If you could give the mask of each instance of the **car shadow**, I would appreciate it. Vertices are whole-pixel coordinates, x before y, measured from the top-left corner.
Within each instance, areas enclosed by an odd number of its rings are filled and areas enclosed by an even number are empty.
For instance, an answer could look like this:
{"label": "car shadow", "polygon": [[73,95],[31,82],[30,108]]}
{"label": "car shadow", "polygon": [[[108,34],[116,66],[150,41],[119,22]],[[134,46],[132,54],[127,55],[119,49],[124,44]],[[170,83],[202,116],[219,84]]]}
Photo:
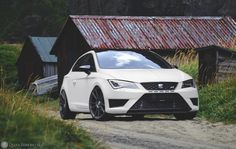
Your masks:
{"label": "car shadow", "polygon": [[174,119],[170,118],[151,118],[147,117],[141,118],[125,117],[114,117],[111,119],[107,121],[113,120],[111,121],[176,121],[176,119],[172,118]]}
{"label": "car shadow", "polygon": [[[179,121],[173,117],[174,118],[168,117],[150,117],[146,116],[148,117],[145,116],[144,118],[134,118],[131,116],[112,116],[107,119],[102,121],[128,121],[126,122],[131,121]],[[81,117],[79,115],[76,119],[78,120],[93,121],[95,120],[91,117]]]}

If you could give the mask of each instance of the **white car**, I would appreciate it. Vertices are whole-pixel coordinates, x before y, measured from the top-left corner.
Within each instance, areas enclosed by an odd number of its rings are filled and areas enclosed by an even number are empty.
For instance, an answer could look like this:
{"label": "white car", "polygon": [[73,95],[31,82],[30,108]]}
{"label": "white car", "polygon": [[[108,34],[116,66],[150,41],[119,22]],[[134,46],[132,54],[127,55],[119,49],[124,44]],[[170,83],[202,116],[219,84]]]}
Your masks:
{"label": "white car", "polygon": [[102,120],[106,119],[111,115],[132,115],[133,117],[140,118],[147,114],[156,114],[160,113],[173,114],[178,119],[193,119],[199,109],[198,91],[192,77],[172,66],[158,55],[151,51],[139,51],[125,50],[121,51],[111,50],[105,51],[90,51],[79,57],[72,67],[68,74],[64,76],[64,78],[60,93],[60,114],[63,119],[74,119],[77,113],[90,113],[95,120]]}

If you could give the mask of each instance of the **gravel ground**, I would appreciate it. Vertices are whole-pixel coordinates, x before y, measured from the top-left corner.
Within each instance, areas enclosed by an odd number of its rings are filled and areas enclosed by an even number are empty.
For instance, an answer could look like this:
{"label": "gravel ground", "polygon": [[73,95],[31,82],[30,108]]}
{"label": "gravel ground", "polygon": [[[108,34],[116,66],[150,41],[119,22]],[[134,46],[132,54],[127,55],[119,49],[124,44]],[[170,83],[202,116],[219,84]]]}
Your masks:
{"label": "gravel ground", "polygon": [[103,142],[107,144],[112,148],[122,148],[127,149],[138,148],[142,149],[147,148],[151,149],[154,148],[173,148],[180,149],[205,148],[213,149],[220,148],[236,148],[236,125],[224,125],[221,123],[215,123],[213,124],[203,120],[198,119],[183,121],[177,121],[173,118],[165,119],[167,118],[146,118],[142,120],[134,120],[130,117],[116,117],[109,121],[101,122],[96,121],[92,120],[90,115],[80,114],[75,121],[76,126],[81,127],[87,130],[93,136],[98,140]]}
{"label": "gravel ground", "polygon": [[[173,118],[159,117],[149,118],[145,118],[141,120],[134,120],[130,117],[116,117],[108,121],[97,121],[93,120],[89,114],[78,114],[75,120],[68,120],[76,126],[84,129],[88,132],[98,141],[103,143],[110,148],[115,149],[152,149],[156,148],[160,149],[164,148],[185,149],[197,149],[201,148],[214,149],[231,149],[236,148],[236,125],[225,125],[222,123],[211,123],[205,120],[197,118],[193,119],[195,120],[178,121]],[[58,117],[59,114],[54,112],[54,116]]]}

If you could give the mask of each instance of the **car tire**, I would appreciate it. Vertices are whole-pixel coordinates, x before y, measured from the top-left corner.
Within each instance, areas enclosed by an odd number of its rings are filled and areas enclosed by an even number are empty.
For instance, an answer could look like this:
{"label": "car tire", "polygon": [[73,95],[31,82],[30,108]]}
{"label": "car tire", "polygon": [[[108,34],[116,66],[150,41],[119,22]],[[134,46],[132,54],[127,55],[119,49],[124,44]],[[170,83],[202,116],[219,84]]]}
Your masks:
{"label": "car tire", "polygon": [[92,91],[89,99],[89,107],[90,113],[93,118],[98,121],[106,120],[110,117],[109,116],[105,111],[105,106],[104,97],[102,92],[100,88],[96,86]]}
{"label": "car tire", "polygon": [[177,120],[190,120],[194,118],[195,117],[196,117],[197,112],[190,112],[188,113],[175,113],[174,115]]}
{"label": "car tire", "polygon": [[75,119],[76,115],[76,113],[71,111],[70,110],[68,105],[68,101],[66,95],[64,91],[63,90],[60,94],[59,99],[60,110],[60,114],[61,118],[65,120],[68,119]]}

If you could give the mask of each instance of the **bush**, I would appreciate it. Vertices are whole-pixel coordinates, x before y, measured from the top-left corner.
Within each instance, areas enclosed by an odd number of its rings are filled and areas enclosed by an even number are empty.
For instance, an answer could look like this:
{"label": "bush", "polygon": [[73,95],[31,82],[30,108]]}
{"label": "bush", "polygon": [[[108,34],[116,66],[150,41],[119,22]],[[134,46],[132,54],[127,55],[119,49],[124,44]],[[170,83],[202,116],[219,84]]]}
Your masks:
{"label": "bush", "polygon": [[20,51],[21,45],[5,44],[1,45],[0,46],[0,74],[1,86],[4,86],[5,84],[12,85],[16,83],[17,81],[17,74],[16,65],[16,61],[20,53]]}

